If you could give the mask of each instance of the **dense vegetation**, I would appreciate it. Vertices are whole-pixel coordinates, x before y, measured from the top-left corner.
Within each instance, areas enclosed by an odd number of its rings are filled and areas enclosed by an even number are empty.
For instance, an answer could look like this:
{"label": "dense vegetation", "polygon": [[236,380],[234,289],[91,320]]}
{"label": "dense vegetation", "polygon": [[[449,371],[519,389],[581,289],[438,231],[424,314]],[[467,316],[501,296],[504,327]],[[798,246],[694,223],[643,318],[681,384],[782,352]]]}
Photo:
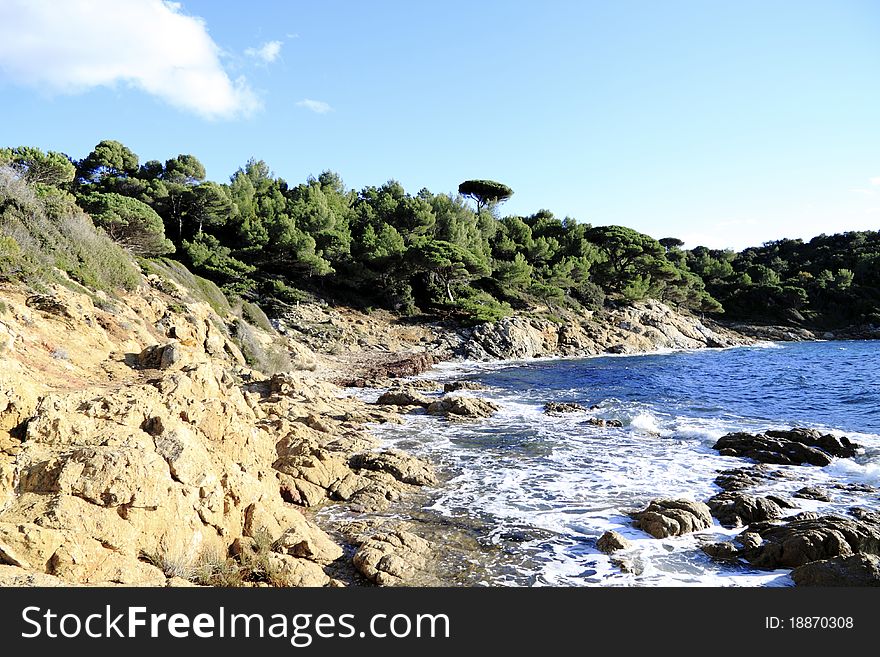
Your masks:
{"label": "dense vegetation", "polygon": [[[204,167],[192,154],[141,164],[137,155],[117,141],[103,141],[81,161],[27,147],[0,149],[0,162],[7,185],[26,184],[36,197],[82,208],[90,214],[101,239],[111,238],[142,259],[171,256],[220,286],[231,296],[262,303],[297,301],[306,291],[353,305],[386,307],[401,314],[434,313],[478,321],[495,319],[516,309],[538,305],[600,308],[606,302],[627,302],[652,297],[700,312],[727,313],[734,318],[826,324],[880,321],[877,268],[880,249],[877,232],[818,237],[807,244],[789,239],[738,253],[697,248],[689,251],[675,237],[658,240],[622,226],[592,226],[542,210],[530,216],[500,216],[500,205],[515,192],[504,184],[489,180],[464,180],[456,194],[436,194],[424,188],[413,196],[394,180],[358,191],[347,189],[338,175],[328,171],[295,186],[274,175],[264,161],[251,160],[224,184],[206,181]],[[20,267],[23,235],[15,220],[23,212],[0,191],[0,277],[11,277]],[[62,266],[76,279],[75,265]]]}

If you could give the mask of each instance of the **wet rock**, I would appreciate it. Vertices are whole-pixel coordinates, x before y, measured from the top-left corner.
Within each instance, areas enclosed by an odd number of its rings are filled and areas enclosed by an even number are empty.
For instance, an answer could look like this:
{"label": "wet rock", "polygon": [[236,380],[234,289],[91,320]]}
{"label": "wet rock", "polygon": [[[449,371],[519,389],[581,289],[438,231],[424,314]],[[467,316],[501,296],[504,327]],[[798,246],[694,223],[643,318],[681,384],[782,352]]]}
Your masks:
{"label": "wet rock", "polygon": [[797,498],[813,500],[826,502],[830,502],[831,498],[827,490],[819,487],[805,487],[798,490],[793,496]]}
{"label": "wet rock", "polygon": [[744,490],[755,486],[775,478],[785,478],[785,474],[781,472],[772,470],[768,466],[761,464],[749,466],[721,471],[714,481],[723,491],[735,491]]}
{"label": "wet rock", "polygon": [[621,420],[615,419],[607,419],[592,417],[587,420],[586,423],[593,426],[602,427],[622,428],[623,424]]}
{"label": "wet rock", "polygon": [[454,392],[461,390],[484,390],[488,387],[475,381],[456,381],[454,382],[448,382],[444,384],[443,389],[444,393]]}
{"label": "wet rock", "polygon": [[791,576],[797,586],[880,586],[880,557],[872,554],[854,554],[854,555],[811,562],[798,567],[792,571]]}
{"label": "wet rock", "polygon": [[629,549],[633,546],[627,539],[617,532],[613,531],[607,531],[597,540],[597,548],[603,553],[610,554],[616,551]]}
{"label": "wet rock", "polygon": [[720,561],[734,561],[739,559],[739,551],[736,546],[732,542],[727,541],[723,542],[719,542],[707,543],[700,546],[700,549],[711,558]]}
{"label": "wet rock", "polygon": [[404,389],[396,389],[387,391],[380,396],[376,402],[377,405],[412,406],[418,406],[426,408],[430,405],[432,400],[416,391]]}
{"label": "wet rock", "polygon": [[349,465],[355,469],[363,469],[389,473],[397,480],[405,483],[419,486],[434,485],[438,482],[431,465],[424,460],[396,450],[384,450],[386,451],[357,454],[349,458]]}
{"label": "wet rock", "polygon": [[472,397],[453,396],[440,399],[430,404],[427,409],[428,414],[441,415],[451,420],[488,418],[501,408],[495,403],[484,399]]}
{"label": "wet rock", "polygon": [[876,555],[880,554],[880,525],[867,521],[828,515],[817,518],[795,520],[782,525],[763,523],[751,526],[749,530],[759,533],[764,543],[753,549],[743,551],[743,555],[752,566],[763,569],[794,568],[810,562],[837,557],[847,557],[859,552]]}
{"label": "wet rock", "polygon": [[548,402],[544,404],[543,409],[545,413],[552,414],[559,414],[577,412],[582,412],[588,410],[579,404],[571,402]]}
{"label": "wet rock", "polygon": [[860,446],[851,442],[847,437],[839,437],[832,434],[823,434],[818,430],[806,428],[795,428],[788,430],[769,430],[764,433],[770,437],[804,444],[820,448],[831,455],[840,458],[851,458],[857,454]]}
{"label": "wet rock", "polygon": [[853,507],[848,509],[848,513],[857,519],[874,524],[880,525],[880,512],[859,507]]}
{"label": "wet rock", "polygon": [[353,562],[358,571],[370,580],[381,586],[398,586],[415,583],[421,572],[427,569],[431,551],[429,543],[413,533],[399,529],[394,531],[376,533],[363,541],[353,557]]}
{"label": "wet rock", "polygon": [[783,514],[782,509],[778,503],[770,499],[731,492],[723,492],[706,501],[713,516],[718,519],[722,526],[729,528],[780,518]]}
{"label": "wet rock", "polygon": [[709,508],[706,504],[686,499],[658,499],[651,502],[644,510],[631,514],[634,521],[634,526],[648,533],[655,538],[664,538],[672,536],[678,536],[708,528],[712,525],[712,519]]}
{"label": "wet rock", "polygon": [[823,466],[830,464],[833,457],[850,457],[856,454],[858,446],[852,443],[845,437],[837,437],[830,434],[822,434],[816,430],[800,428],[789,430],[773,430],[760,434],[750,434],[742,432],[728,434],[720,438],[713,447],[723,455],[750,458],[759,462],[792,465],[801,465],[805,464]]}

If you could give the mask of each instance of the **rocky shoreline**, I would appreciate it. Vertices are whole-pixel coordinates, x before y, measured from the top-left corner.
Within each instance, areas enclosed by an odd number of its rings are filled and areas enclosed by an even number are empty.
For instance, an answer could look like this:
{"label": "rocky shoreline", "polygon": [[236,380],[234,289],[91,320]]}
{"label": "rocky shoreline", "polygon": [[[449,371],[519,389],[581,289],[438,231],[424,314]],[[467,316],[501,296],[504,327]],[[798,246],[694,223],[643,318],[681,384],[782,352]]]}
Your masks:
{"label": "rocky shoreline", "polygon": [[[438,571],[437,543],[461,554],[476,549],[470,527],[428,526],[416,513],[425,488],[441,485],[443,476],[429,463],[400,451],[383,449],[369,432],[370,424],[401,421],[401,415],[416,410],[456,423],[490,417],[498,406],[462,390],[475,387],[464,382],[447,384],[442,393],[434,383],[406,379],[448,359],[494,360],[637,353],[663,349],[720,348],[750,344],[753,338],[652,301],[585,315],[514,317],[466,329],[437,323],[407,324],[378,312],[371,315],[314,304],[295,308],[274,324],[304,368],[265,377],[249,367],[215,310],[158,280],[120,300],[58,286],[38,297],[5,285],[0,339],[0,585],[272,586],[431,585],[450,583]],[[653,502],[636,521],[650,533],[667,526],[699,529],[712,514],[733,522],[765,522],[779,517],[779,501],[755,501],[738,493],[721,493],[703,509],[663,500]],[[829,569],[872,569],[870,518],[862,517],[843,528],[858,536],[857,549],[836,551]],[[376,402],[347,394],[340,386],[375,388]],[[718,558],[749,558],[740,548],[716,548]],[[821,581],[828,573],[815,567],[800,580]],[[799,448],[813,456],[829,447],[821,442]],[[773,543],[773,531],[760,527],[751,533]],[[741,455],[753,456],[767,444],[749,444]],[[602,542],[606,550],[617,544],[613,537]],[[329,521],[320,510],[338,510]],[[551,413],[583,409],[547,408]],[[810,524],[803,531],[823,532]]]}

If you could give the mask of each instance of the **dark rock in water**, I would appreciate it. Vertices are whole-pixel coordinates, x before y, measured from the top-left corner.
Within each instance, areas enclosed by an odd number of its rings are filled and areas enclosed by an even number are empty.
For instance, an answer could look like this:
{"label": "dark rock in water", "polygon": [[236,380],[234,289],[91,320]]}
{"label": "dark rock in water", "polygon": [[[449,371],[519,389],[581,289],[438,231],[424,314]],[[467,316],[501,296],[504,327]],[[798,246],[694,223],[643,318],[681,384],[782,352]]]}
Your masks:
{"label": "dark rock in water", "polygon": [[713,559],[721,561],[739,560],[739,551],[735,545],[731,542],[715,542],[701,545],[700,549]]}
{"label": "dark rock in water", "polygon": [[880,525],[880,512],[875,511],[859,507],[853,507],[848,510],[849,514],[859,520]]}
{"label": "dark rock in water", "polygon": [[741,546],[741,548],[747,550],[756,548],[763,543],[762,537],[756,532],[744,531],[734,539],[735,543]]}
{"label": "dark rock in water", "polygon": [[458,391],[461,390],[484,390],[488,388],[484,385],[473,381],[456,381],[454,382],[449,382],[444,384],[443,389],[445,393]]}
{"label": "dark rock in water", "polygon": [[787,498],[780,496],[771,494],[766,496],[766,500],[767,499],[777,504],[780,508],[785,509],[794,509],[798,508],[798,504]]}
{"label": "dark rock in water", "polygon": [[831,502],[831,498],[826,489],[815,487],[803,487],[794,494],[794,497],[805,499],[827,502]]}
{"label": "dark rock in water", "polygon": [[798,520],[814,520],[820,518],[821,516],[819,513],[810,511],[804,511],[790,516],[786,516],[783,520],[787,522]]}
{"label": "dark rock in water", "polygon": [[404,389],[392,389],[382,394],[375,403],[381,405],[410,406],[419,406],[425,408],[430,405],[431,401],[430,399],[416,391]]}
{"label": "dark rock in water", "polygon": [[597,540],[597,548],[602,552],[609,554],[621,550],[626,550],[632,547],[631,543],[619,533],[614,531],[607,531]]}
{"label": "dark rock in water", "polygon": [[763,540],[762,544],[754,549],[742,551],[742,555],[752,566],[763,569],[792,568],[814,561],[836,557],[847,557],[859,552],[880,555],[880,523],[827,515],[812,519],[795,520],[782,525],[763,523],[750,526],[749,530],[758,533]]}
{"label": "dark rock in water", "polygon": [[587,419],[587,424],[600,427],[608,427],[621,428],[623,425],[621,420],[615,419],[610,419],[596,418],[595,417]]}
{"label": "dark rock in water", "polygon": [[847,437],[838,437],[831,434],[823,434],[817,430],[806,428],[794,428],[790,430],[769,430],[765,432],[767,436],[799,443],[820,448],[831,455],[840,458],[850,458],[855,456],[860,446],[851,442]]}
{"label": "dark rock in water", "polygon": [[672,536],[677,536],[705,529],[712,525],[712,518],[708,506],[700,502],[684,499],[658,499],[651,502],[644,510],[630,514],[634,521],[634,526],[646,532],[656,538],[664,538]]}
{"label": "dark rock in water", "polygon": [[350,468],[384,472],[389,473],[400,482],[416,485],[432,485],[438,482],[430,464],[418,458],[397,450],[387,450],[379,453],[371,452],[353,455],[349,460]]}
{"label": "dark rock in water", "polygon": [[772,471],[765,465],[760,464],[756,465],[731,469],[720,472],[714,481],[722,490],[729,491],[735,491],[742,490],[753,487],[763,482],[773,478],[784,478],[785,474],[777,471]]}
{"label": "dark rock in water", "polygon": [[844,458],[854,456],[859,448],[845,437],[839,438],[830,434],[824,434],[812,429],[796,428],[789,430],[771,430],[761,434],[750,434],[742,432],[728,434],[720,438],[713,447],[723,455],[751,458],[758,462],[792,465],[800,465],[807,464],[821,466],[829,465],[834,457]]}
{"label": "dark rock in water", "polygon": [[544,404],[544,412],[556,414],[561,413],[582,412],[586,410],[583,406],[577,403],[569,402],[548,402]]}
{"label": "dark rock in water", "polygon": [[781,506],[775,501],[768,498],[752,496],[740,493],[730,492],[723,492],[706,501],[713,516],[718,519],[722,526],[729,528],[780,518],[783,514]]}
{"label": "dark rock in water", "polygon": [[880,586],[880,557],[872,554],[856,554],[845,557],[835,557],[830,559],[812,562],[798,567],[792,571],[791,576],[797,586]]}
{"label": "dark rock in water", "polygon": [[641,575],[644,571],[644,566],[640,561],[621,557],[612,557],[610,561],[622,571],[620,572],[637,575]]}
{"label": "dark rock in water", "polygon": [[848,492],[861,493],[868,493],[868,494],[880,492],[878,488],[868,484],[856,483],[838,483],[833,485],[833,488],[837,490],[843,490]]}

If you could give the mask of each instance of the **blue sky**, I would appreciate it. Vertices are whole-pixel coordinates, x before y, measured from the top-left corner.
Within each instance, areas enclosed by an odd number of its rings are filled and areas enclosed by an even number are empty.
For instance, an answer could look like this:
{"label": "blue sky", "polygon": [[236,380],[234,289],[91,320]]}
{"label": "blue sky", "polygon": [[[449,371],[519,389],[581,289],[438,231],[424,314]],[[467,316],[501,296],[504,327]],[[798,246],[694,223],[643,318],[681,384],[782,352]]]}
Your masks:
{"label": "blue sky", "polygon": [[516,190],[503,213],[528,214],[543,208],[596,225],[624,224],[658,237],[678,236],[691,245],[740,248],[773,239],[880,227],[880,2],[741,1],[726,3],[699,0],[578,2],[344,1],[301,2],[188,0],[173,6],[157,0],[0,0],[0,145],[34,145],[83,158],[101,138],[119,139],[146,161],[192,152],[206,165],[209,178],[224,181],[251,156],[266,160],[275,173],[294,183],[331,168],[353,189],[397,178],[409,191],[453,192],[463,179],[490,177]]}

